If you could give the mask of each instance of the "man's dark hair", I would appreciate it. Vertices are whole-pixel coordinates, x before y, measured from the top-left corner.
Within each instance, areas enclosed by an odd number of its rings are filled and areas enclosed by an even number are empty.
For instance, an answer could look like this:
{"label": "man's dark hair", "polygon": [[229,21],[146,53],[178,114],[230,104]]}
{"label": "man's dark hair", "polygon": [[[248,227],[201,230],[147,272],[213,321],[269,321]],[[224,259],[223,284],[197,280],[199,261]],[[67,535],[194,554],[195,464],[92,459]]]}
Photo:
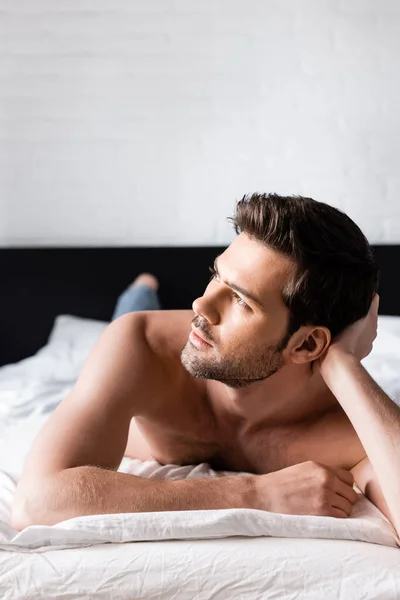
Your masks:
{"label": "man's dark hair", "polygon": [[295,265],[294,276],[282,291],[283,299],[291,314],[286,340],[302,325],[320,325],[328,327],[333,338],[349,325],[366,315],[378,286],[379,271],[368,241],[358,226],[343,212],[325,203],[306,197],[256,193],[244,196],[237,204],[234,217],[230,218],[237,234],[243,233],[292,259]]}

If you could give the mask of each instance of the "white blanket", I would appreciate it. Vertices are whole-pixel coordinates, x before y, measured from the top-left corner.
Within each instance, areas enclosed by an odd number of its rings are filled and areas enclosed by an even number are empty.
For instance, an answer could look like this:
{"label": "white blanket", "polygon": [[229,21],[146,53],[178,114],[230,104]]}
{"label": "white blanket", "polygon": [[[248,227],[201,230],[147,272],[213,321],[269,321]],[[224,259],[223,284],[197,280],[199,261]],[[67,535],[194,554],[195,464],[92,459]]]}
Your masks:
{"label": "white blanket", "polygon": [[[0,548],[14,551],[45,550],[57,548],[77,547],[109,542],[121,542],[151,540],[214,538],[237,536],[264,536],[356,540],[394,547],[400,545],[394,529],[385,517],[362,494],[349,519],[339,519],[326,517],[292,516],[247,509],[173,512],[87,516],[68,520],[51,527],[39,526],[29,527],[19,533],[9,526],[10,507],[23,460],[36,433],[50,411],[72,387],[90,347],[104,326],[95,324],[89,343],[82,333],[86,321],[63,316],[58,321],[47,346],[35,356],[20,363],[0,369],[0,404],[3,415],[0,448]],[[150,477],[174,478],[218,476],[207,464],[190,467],[161,466],[154,462],[148,463],[124,459],[120,467],[122,471]],[[75,325],[80,336],[71,335],[70,320]]]}

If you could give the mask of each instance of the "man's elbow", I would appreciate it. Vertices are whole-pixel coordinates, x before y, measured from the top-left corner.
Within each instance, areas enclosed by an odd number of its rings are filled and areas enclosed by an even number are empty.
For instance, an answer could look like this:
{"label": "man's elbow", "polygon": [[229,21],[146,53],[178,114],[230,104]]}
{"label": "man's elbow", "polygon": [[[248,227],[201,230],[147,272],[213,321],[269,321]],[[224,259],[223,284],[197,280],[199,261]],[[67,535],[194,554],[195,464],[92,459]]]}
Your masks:
{"label": "man's elbow", "polygon": [[52,525],[58,522],[55,515],[52,514],[49,505],[50,494],[46,493],[46,497],[42,494],[29,488],[22,490],[17,490],[13,500],[10,518],[10,526],[17,531],[21,531],[29,526],[38,525]]}
{"label": "man's elbow", "polygon": [[17,531],[21,531],[27,527],[33,525],[39,524],[35,519],[26,497],[18,492],[14,498],[11,511],[10,520],[10,526]]}

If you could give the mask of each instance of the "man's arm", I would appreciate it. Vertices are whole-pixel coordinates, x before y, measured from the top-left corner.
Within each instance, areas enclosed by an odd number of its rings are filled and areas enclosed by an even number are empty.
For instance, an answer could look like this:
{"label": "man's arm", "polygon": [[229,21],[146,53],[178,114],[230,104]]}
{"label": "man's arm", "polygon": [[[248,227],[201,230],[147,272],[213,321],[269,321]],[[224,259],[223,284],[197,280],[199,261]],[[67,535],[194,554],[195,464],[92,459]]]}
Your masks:
{"label": "man's arm", "polygon": [[17,507],[11,522],[12,527],[19,530],[31,525],[53,525],[62,521],[83,515],[184,510],[244,508],[251,506],[252,502],[251,498],[255,495],[253,477],[249,476],[233,476],[217,478],[175,481],[161,481],[103,469],[96,466],[82,466],[69,469],[65,469],[45,479],[38,479],[37,484],[41,489],[33,492],[33,497],[29,497],[29,488],[25,488],[25,500],[19,499],[22,504],[22,514]]}
{"label": "man's arm", "polygon": [[356,483],[363,492],[390,520],[400,536],[400,408],[389,398],[372,378],[357,359],[338,352],[325,369],[324,379],[347,414],[367,455],[365,459],[353,467],[352,471]]}
{"label": "man's arm", "polygon": [[394,521],[391,515],[386,501],[379,484],[376,474],[368,457],[366,457],[356,464],[351,470],[356,484],[363,494],[388,518],[392,522]]}
{"label": "man's arm", "polygon": [[14,528],[21,529],[29,525],[40,524],[50,525],[81,515],[124,512],[243,507],[252,505],[253,478],[232,476],[207,480],[169,481],[153,480],[117,472],[126,447],[131,417],[152,411],[152,403],[164,375],[163,366],[147,344],[145,332],[146,321],[144,313],[133,313],[119,318],[108,326],[89,355],[75,387],[48,419],[36,439],[29,455],[14,499],[11,523]]}
{"label": "man's arm", "polygon": [[376,336],[376,327],[378,303],[379,298],[375,297],[367,317],[352,325],[339,336],[328,350],[319,367],[322,377],[343,408],[352,424],[366,453],[367,457],[352,469],[356,483],[361,489],[391,521],[398,535],[400,535],[400,409],[383,391],[363,367],[360,361],[370,352],[373,340]]}

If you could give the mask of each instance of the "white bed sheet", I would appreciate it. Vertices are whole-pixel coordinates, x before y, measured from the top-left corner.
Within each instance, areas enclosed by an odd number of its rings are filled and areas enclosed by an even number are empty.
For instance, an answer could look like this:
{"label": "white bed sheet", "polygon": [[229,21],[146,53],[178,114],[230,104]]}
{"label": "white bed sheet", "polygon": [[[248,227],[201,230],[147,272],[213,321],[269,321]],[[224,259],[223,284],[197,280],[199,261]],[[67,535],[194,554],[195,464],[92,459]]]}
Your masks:
{"label": "white bed sheet", "polygon": [[[235,511],[192,511],[207,514],[209,533],[235,535],[221,539],[189,539],[97,544],[86,547],[57,550],[38,544],[37,532],[32,536],[38,550],[29,550],[26,545],[8,550],[0,550],[0,597],[6,599],[63,597],[69,598],[283,598],[302,600],[348,598],[365,598],[400,599],[400,556],[396,538],[387,521],[367,500],[357,506],[362,512],[347,520],[318,519],[335,522],[324,531],[318,526],[320,533],[334,537],[355,537],[350,533],[338,532],[337,526],[356,522],[356,535],[371,535],[376,544],[338,539],[311,539],[299,537],[240,537],[258,534],[257,527],[252,533],[245,529],[246,518],[233,518],[230,527],[218,531],[223,513]],[[15,533],[6,528],[14,482],[21,471],[23,460],[35,434],[49,413],[71,388],[90,347],[105,325],[93,323],[89,327],[92,337],[84,334],[88,324],[82,321],[63,316],[57,323],[49,344],[33,357],[18,364],[0,368],[0,466],[4,473],[0,475],[0,529],[5,549]],[[265,513],[263,522],[269,529],[263,535],[304,535],[304,527],[299,525],[299,518],[276,515],[269,521],[270,513]],[[177,530],[170,526],[177,514],[163,515],[156,513],[151,540],[160,537],[156,522],[173,535]],[[121,470],[147,469],[149,476],[157,476],[157,465],[141,464],[137,461],[124,461]],[[105,516],[102,521],[111,523],[111,530],[117,531],[113,517]],[[391,376],[396,368],[395,355],[391,353]],[[385,367],[376,355],[375,361],[383,373]],[[274,531],[270,527],[281,519],[281,525]],[[130,515],[130,526],[138,516]],[[314,527],[309,534],[319,534]],[[214,520],[214,526],[210,528],[210,518]],[[201,537],[207,537],[206,532],[200,532]],[[390,385],[399,383],[392,378]],[[287,527],[292,518],[292,529]]]}
{"label": "white bed sheet", "polygon": [[19,554],[0,551],[0,592],[2,600],[27,599],[32,600],[59,597],[65,600],[79,599],[160,600],[253,600],[257,599],[292,600],[400,600],[398,550],[367,543],[332,540],[273,538],[225,538],[209,540],[149,542],[97,545],[82,549],[55,550],[44,553]]}

